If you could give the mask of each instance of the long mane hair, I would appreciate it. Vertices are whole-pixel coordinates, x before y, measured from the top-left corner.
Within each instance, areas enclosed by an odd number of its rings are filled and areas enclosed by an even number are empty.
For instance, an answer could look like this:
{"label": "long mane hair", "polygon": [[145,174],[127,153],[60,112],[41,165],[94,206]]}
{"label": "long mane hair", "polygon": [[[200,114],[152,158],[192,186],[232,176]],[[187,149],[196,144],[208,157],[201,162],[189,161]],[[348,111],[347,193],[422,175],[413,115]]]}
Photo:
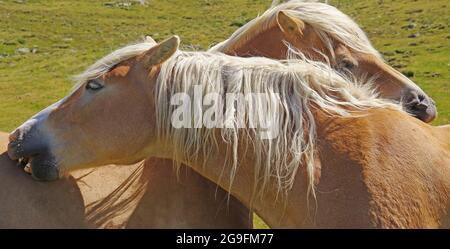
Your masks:
{"label": "long mane hair", "polygon": [[[178,161],[194,159],[202,152],[205,159],[218,150],[218,140],[227,144],[226,163],[231,169],[230,188],[239,165],[239,160],[244,156],[239,154],[240,149],[249,148],[255,161],[255,189],[262,193],[270,179],[274,177],[279,191],[286,193],[292,186],[299,167],[306,167],[309,179],[310,188],[313,194],[314,176],[314,162],[316,143],[316,129],[313,108],[319,109],[327,114],[350,118],[358,111],[374,108],[392,108],[400,110],[400,106],[379,98],[369,83],[362,84],[339,74],[325,63],[310,61],[304,58],[280,61],[257,57],[245,58],[236,57],[214,52],[184,52],[178,51],[173,57],[162,65],[158,78],[155,92],[157,127],[160,137],[170,138],[177,152],[173,159]],[[171,124],[172,116],[177,106],[169,105],[171,96],[177,93],[186,93],[194,100],[193,87],[201,85],[203,96],[210,93],[218,93],[224,104],[226,101],[225,97],[227,93],[239,94],[258,93],[268,100],[266,107],[257,102],[253,105],[254,114],[247,108],[242,109],[247,123],[251,115],[268,115],[275,112],[274,121],[280,130],[279,135],[272,139],[263,140],[258,137],[255,129],[238,127],[236,120],[227,120],[231,127],[211,129],[204,128],[198,129],[176,128]]]}

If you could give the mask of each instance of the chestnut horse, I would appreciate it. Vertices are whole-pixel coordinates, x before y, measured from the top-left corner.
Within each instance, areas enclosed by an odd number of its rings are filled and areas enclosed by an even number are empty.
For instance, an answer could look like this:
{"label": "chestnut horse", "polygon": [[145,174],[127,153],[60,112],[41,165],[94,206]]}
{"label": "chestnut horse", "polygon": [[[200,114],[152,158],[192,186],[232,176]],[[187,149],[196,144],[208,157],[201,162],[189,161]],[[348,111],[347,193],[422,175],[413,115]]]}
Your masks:
{"label": "chestnut horse", "polygon": [[[258,214],[272,227],[436,227],[448,225],[448,201],[450,185],[450,127],[432,127],[401,111],[399,106],[377,98],[369,85],[353,83],[324,64],[303,60],[280,62],[262,58],[242,58],[213,53],[178,51],[179,38],[173,37],[158,44],[148,42],[125,47],[102,59],[82,75],[75,91],[67,97],[44,110],[26,122],[13,133],[8,148],[8,154],[13,159],[26,158],[31,164],[33,177],[42,180],[56,180],[64,171],[108,164],[132,164],[150,156],[171,159],[183,163],[225,189]],[[195,129],[172,127],[175,113],[191,108],[176,108],[170,104],[178,92],[195,99],[192,89],[199,84],[205,92],[217,94],[222,99],[226,93],[259,93],[268,98],[267,106],[256,104],[256,112],[244,108],[244,117],[263,114],[274,118],[280,133],[271,139],[261,140],[256,129],[233,126]]]}

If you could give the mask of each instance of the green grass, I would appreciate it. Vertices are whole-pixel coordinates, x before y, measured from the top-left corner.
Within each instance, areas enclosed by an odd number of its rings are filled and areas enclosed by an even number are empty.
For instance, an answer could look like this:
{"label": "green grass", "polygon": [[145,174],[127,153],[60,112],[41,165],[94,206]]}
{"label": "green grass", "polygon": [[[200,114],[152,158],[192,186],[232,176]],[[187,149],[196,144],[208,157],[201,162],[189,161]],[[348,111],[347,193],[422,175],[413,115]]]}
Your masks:
{"label": "green grass", "polygon": [[[270,4],[272,0],[201,0],[197,1],[177,0],[150,0],[146,6],[136,4],[125,6],[119,3],[134,1],[58,0],[0,0],[0,130],[9,131],[46,106],[66,95],[72,85],[71,77],[78,73],[104,55],[124,45],[141,40],[147,34],[158,40],[176,34],[180,36],[184,47],[204,49],[226,38],[237,28],[265,10]],[[432,124],[450,124],[450,15],[448,11],[450,4],[447,0],[394,0],[333,0],[332,3],[351,16],[362,26],[377,49],[381,51],[389,62],[401,71],[414,73],[412,79],[430,95],[437,102],[439,117]],[[22,54],[17,51],[21,48],[27,48],[33,52]],[[259,219],[255,219],[256,227],[266,227]],[[415,38],[407,38],[412,34],[421,34]],[[411,24],[411,29],[404,27]]]}

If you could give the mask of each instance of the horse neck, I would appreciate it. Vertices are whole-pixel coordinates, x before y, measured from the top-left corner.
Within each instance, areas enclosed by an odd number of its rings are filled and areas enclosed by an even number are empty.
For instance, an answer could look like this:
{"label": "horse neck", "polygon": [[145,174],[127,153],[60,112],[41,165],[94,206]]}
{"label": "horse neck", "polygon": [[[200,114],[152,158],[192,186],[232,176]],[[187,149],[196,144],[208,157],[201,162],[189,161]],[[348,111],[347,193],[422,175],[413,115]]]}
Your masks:
{"label": "horse neck", "polygon": [[[433,138],[437,140],[434,146],[430,146],[430,149],[435,149],[438,151],[438,155],[435,156],[435,160],[439,161],[435,164],[438,166],[443,168],[437,168],[440,172],[440,179],[442,183],[441,188],[442,192],[444,193],[447,198],[447,207],[450,207],[450,125],[447,125],[435,127],[427,125],[424,125],[433,132]],[[450,210],[448,210],[448,214],[446,220],[446,226],[450,228]]]}
{"label": "horse neck", "polygon": [[[317,121],[318,138],[321,142],[320,156],[326,163],[322,168],[321,189],[329,189],[337,187],[329,184],[339,180],[338,185],[340,189],[348,189],[348,195],[356,196],[365,201],[356,203],[369,210],[373,209],[373,217],[362,217],[370,224],[381,227],[433,227],[450,225],[450,217],[447,210],[450,202],[450,147],[442,142],[449,137],[450,127],[433,127],[418,120],[402,112],[388,109],[374,109],[368,111],[367,115],[353,118],[323,117]],[[398,207],[397,211],[376,209],[383,206]],[[342,171],[347,171],[345,176],[338,176]],[[330,170],[338,172],[331,175]],[[334,203],[335,207],[339,207],[338,203]]]}
{"label": "horse neck", "polygon": [[449,124],[447,125],[446,125],[435,127],[435,132],[437,132],[439,137],[440,137],[442,142],[443,142],[449,152],[450,150],[450,124]]}
{"label": "horse neck", "polygon": [[442,179],[444,182],[444,191],[447,195],[446,196],[447,198],[444,207],[447,207],[446,212],[444,215],[443,222],[441,223],[441,227],[450,227],[450,125],[444,125],[446,126],[436,127],[439,131],[440,136],[439,137],[444,144],[444,150],[442,153],[442,158],[444,162],[442,166],[446,168],[442,170],[445,171],[444,175]]}
{"label": "horse neck", "polygon": [[285,59],[287,54],[287,48],[283,42],[285,39],[283,32],[276,26],[272,25],[271,27],[264,31],[252,36],[250,34],[248,40],[241,42],[237,41],[231,46],[227,49],[221,52],[226,54],[239,56],[244,57],[260,56],[265,57],[276,59]]}
{"label": "horse neck", "polygon": [[[230,164],[230,145],[223,142],[218,142],[218,147],[205,157],[203,153],[199,153],[195,158],[179,158],[182,163],[187,165],[195,171],[206,178],[215,183],[228,192],[250,209],[254,211],[270,226],[274,228],[303,227],[313,227],[312,218],[310,220],[312,199],[308,191],[309,183],[305,167],[300,166],[295,177],[296,179],[292,188],[286,193],[279,191],[278,180],[272,176],[266,184],[266,190],[258,196],[258,189],[261,185],[255,188],[255,163],[256,159],[250,148],[246,147],[252,143],[246,140],[246,136],[242,136],[239,142],[238,161],[239,163],[236,175],[232,176],[232,164]],[[316,122],[323,122],[322,113],[318,112],[318,118]],[[216,130],[215,136],[220,139],[221,135],[219,130]],[[172,152],[181,150],[183,148],[171,148]],[[200,147],[201,152],[206,150]],[[307,201],[309,197],[311,202]]]}
{"label": "horse neck", "polygon": [[[206,160],[201,155],[195,160],[187,160],[183,163],[190,166],[193,170],[226,190],[235,198],[251,210],[256,212],[271,228],[284,227],[297,227],[303,222],[304,217],[297,218],[302,212],[301,208],[296,205],[292,205],[288,199],[277,198],[276,182],[269,182],[267,190],[261,197],[254,197],[254,160],[249,156],[242,158],[237,174],[234,177],[232,184],[230,180],[231,176],[231,168],[224,159],[229,155],[224,154],[225,148],[220,148],[214,155],[210,155]],[[307,195],[305,194],[297,194],[297,190],[290,194],[298,199]],[[297,182],[304,182],[302,179]]]}
{"label": "horse neck", "polygon": [[288,58],[288,48],[286,42],[295,48],[295,50],[304,54],[308,59],[325,62],[326,58],[332,58],[331,54],[325,47],[322,41],[315,31],[310,25],[306,25],[302,37],[295,36],[295,37],[286,35],[280,28],[278,25],[271,25],[269,28],[253,35],[249,34],[249,38],[244,42],[235,41],[235,44],[222,52],[226,54],[244,57],[259,56],[275,59],[284,59]]}

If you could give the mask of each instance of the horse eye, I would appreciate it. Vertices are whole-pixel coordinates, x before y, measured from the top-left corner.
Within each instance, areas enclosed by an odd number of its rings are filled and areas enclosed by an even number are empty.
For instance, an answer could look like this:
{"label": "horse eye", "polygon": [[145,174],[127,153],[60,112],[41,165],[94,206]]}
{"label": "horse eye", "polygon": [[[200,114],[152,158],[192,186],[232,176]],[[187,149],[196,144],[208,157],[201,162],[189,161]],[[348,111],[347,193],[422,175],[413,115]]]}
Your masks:
{"label": "horse eye", "polygon": [[351,70],[352,69],[356,66],[355,63],[348,59],[343,59],[340,63],[340,68],[343,69]]}
{"label": "horse eye", "polygon": [[87,90],[97,91],[103,88],[103,85],[98,82],[94,80],[91,80],[87,82],[86,87]]}

